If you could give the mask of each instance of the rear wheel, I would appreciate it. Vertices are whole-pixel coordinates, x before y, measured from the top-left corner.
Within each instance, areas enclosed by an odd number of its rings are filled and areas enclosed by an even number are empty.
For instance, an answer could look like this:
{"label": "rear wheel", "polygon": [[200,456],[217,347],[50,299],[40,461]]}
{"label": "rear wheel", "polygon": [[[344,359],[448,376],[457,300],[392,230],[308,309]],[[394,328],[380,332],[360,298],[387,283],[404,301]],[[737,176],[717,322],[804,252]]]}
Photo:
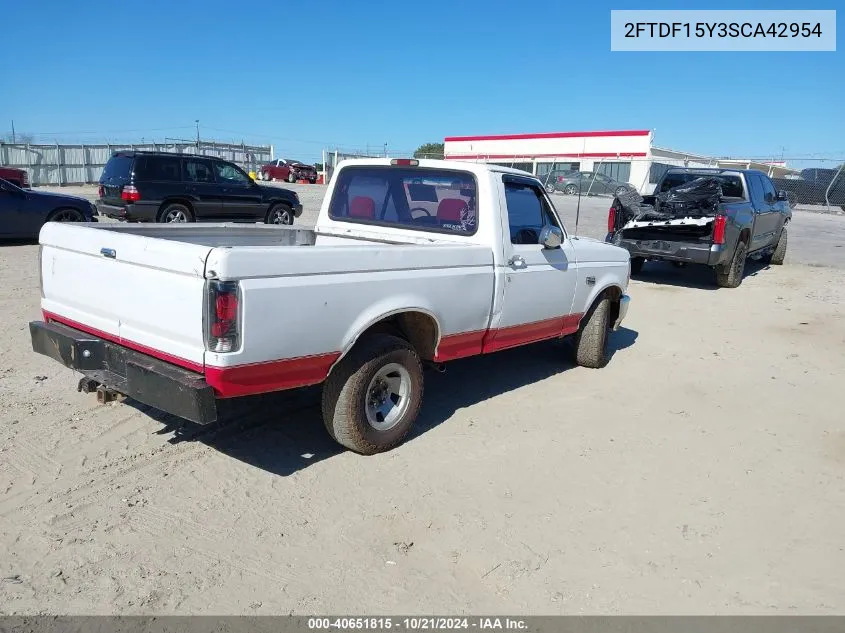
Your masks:
{"label": "rear wheel", "polygon": [[310,178],[309,181],[310,184],[316,184],[317,180],[317,178]]}
{"label": "rear wheel", "polygon": [[59,209],[52,212],[46,221],[67,222],[84,222],[85,220],[84,216],[79,210],[71,208],[64,209]]}
{"label": "rear wheel", "polygon": [[288,183],[295,183],[297,180],[296,176],[293,172],[289,172],[287,179]]}
{"label": "rear wheel", "polygon": [[745,267],[747,252],[747,245],[741,241],[737,245],[737,247],[733,257],[729,263],[723,266],[717,266],[715,269],[717,286],[727,288],[736,288],[741,284]]}
{"label": "rear wheel", "polygon": [[337,442],[353,451],[367,455],[387,451],[400,444],[412,427],[421,406],[424,385],[422,368],[419,357],[408,342],[392,335],[376,334],[359,341],[348,355],[335,366],[323,386],[322,401],[323,419],[328,432]]}
{"label": "rear wheel", "polygon": [[782,230],[775,249],[770,258],[770,264],[775,265],[781,265],[784,263],[787,247],[788,236],[786,226]]}
{"label": "rear wheel", "polygon": [[294,215],[291,207],[282,203],[272,205],[265,218],[265,224],[292,225],[294,221]]}
{"label": "rear wheel", "polygon": [[185,205],[180,203],[172,203],[163,207],[157,218],[157,222],[162,223],[178,223],[193,222],[194,218],[193,214],[189,208]]}
{"label": "rear wheel", "polygon": [[574,339],[575,353],[575,360],[578,365],[591,368],[600,368],[605,366],[609,359],[607,348],[608,337],[610,325],[609,320],[611,299],[605,294],[594,304],[582,320],[581,326]]}

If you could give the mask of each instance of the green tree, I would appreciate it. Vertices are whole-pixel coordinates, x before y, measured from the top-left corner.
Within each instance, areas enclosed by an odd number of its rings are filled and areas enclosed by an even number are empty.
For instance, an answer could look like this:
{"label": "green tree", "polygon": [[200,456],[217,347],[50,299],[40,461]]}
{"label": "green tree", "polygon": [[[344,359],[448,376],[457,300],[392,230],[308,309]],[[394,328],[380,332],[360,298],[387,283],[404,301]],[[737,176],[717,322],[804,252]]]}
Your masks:
{"label": "green tree", "polygon": [[419,146],[414,153],[414,158],[437,158],[442,159],[444,156],[444,143],[440,142],[435,142],[431,143],[425,143]]}

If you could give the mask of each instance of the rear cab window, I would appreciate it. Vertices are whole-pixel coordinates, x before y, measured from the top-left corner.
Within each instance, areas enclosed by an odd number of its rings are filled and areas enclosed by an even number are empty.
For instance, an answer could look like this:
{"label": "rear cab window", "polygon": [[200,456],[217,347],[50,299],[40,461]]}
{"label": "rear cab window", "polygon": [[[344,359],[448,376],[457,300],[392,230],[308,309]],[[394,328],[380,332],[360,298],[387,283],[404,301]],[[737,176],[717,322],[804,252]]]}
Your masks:
{"label": "rear cab window", "polygon": [[745,195],[741,177],[735,174],[719,174],[679,172],[677,173],[667,173],[660,187],[659,193],[666,192],[675,187],[686,184],[701,177],[712,178],[718,180],[722,188],[723,198],[731,198],[744,199]]}
{"label": "rear cab window", "polygon": [[478,213],[477,204],[477,184],[473,175],[467,172],[439,169],[386,166],[352,166],[341,170],[329,207],[329,218],[339,221],[459,235],[473,235],[477,230]]}

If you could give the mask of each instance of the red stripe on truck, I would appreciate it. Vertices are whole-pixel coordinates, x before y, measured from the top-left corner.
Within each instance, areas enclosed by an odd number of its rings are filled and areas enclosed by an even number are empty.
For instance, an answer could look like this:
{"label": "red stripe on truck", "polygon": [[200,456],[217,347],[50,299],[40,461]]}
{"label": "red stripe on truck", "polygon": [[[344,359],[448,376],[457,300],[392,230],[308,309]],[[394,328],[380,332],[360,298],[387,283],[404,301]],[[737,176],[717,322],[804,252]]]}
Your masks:
{"label": "red stripe on truck", "polygon": [[340,356],[339,352],[230,367],[205,366],[205,382],[214,388],[220,398],[225,398],[265,393],[318,384],[325,380],[333,364]]}
{"label": "red stripe on truck", "polygon": [[125,347],[132,350],[187,369],[202,374],[204,368],[203,364],[195,362],[157,350],[121,337],[75,321],[66,317],[42,310],[43,317],[46,322],[55,322]]}
{"label": "red stripe on truck", "polygon": [[577,313],[531,323],[508,327],[455,334],[442,337],[434,361],[442,362],[484,353],[488,353],[572,334],[578,330],[583,314]]}

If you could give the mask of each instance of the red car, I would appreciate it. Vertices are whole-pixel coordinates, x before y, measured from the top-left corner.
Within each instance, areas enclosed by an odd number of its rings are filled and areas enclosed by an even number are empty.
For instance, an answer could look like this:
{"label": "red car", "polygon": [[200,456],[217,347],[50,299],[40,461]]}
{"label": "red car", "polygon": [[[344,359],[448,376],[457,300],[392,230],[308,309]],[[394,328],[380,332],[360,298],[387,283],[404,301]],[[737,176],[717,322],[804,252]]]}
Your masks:
{"label": "red car", "polygon": [[17,168],[0,166],[0,178],[9,182],[21,188],[26,189],[30,188],[29,178],[26,170]]}
{"label": "red car", "polygon": [[307,180],[312,184],[316,183],[317,179],[317,172],[316,167],[302,163],[298,161],[282,159],[278,159],[262,166],[258,174],[259,179],[268,181],[279,180],[285,180],[291,183],[297,182],[299,180]]}

